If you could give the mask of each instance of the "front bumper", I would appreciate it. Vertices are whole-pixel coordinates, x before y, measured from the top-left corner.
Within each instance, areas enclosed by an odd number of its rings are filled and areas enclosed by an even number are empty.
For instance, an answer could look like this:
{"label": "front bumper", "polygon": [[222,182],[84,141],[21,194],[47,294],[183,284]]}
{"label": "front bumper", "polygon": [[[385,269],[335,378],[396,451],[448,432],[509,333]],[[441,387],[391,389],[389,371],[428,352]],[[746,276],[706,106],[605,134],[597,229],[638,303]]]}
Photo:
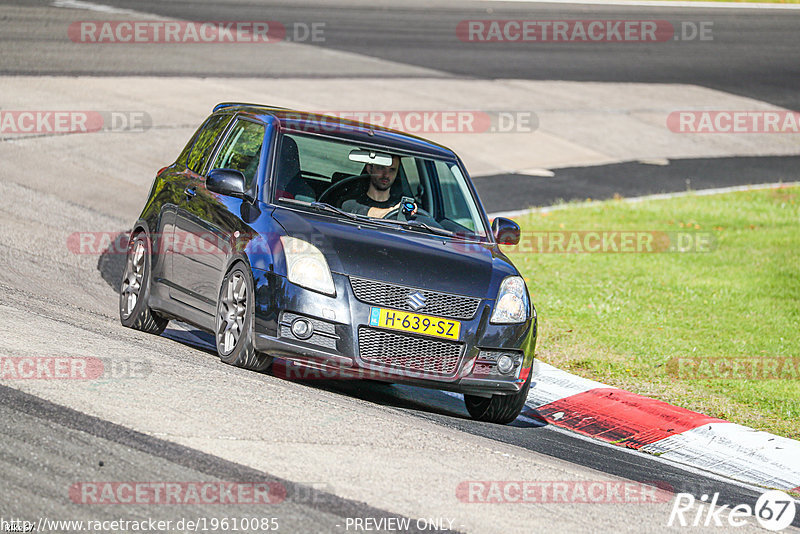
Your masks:
{"label": "front bumper", "polygon": [[[355,298],[348,276],[332,273],[337,295],[332,297],[305,289],[272,272],[253,269],[255,288],[255,318],[256,348],[260,351],[294,362],[295,378],[309,377],[334,379],[364,378],[429,387],[477,395],[510,394],[520,391],[532,367],[537,332],[535,312],[527,322],[513,325],[494,325],[489,323],[494,300],[482,299],[473,318],[461,321],[461,332],[457,343],[437,338],[371,327],[369,317],[372,306]],[[305,318],[313,324],[313,334],[307,339],[300,339],[291,332],[291,323],[298,318]],[[496,358],[503,353],[513,355],[519,362],[510,374],[504,375],[497,371]],[[398,356],[403,352],[395,348],[399,340],[415,357]],[[376,353],[391,352],[399,357],[393,361],[391,356],[375,358]],[[313,369],[313,373],[297,371],[297,364],[303,369]]]}

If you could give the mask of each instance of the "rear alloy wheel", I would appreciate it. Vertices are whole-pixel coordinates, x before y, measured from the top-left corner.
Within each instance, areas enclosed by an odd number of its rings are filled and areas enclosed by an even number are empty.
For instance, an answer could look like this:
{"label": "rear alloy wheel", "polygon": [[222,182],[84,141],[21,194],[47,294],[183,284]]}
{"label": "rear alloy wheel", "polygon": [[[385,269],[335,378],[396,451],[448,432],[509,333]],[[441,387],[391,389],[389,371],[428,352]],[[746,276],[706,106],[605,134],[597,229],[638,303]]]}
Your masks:
{"label": "rear alloy wheel", "polygon": [[253,286],[252,277],[245,271],[241,265],[237,264],[228,273],[223,280],[217,306],[215,335],[217,351],[221,360],[225,363],[255,371],[265,371],[270,367],[273,358],[257,351],[254,342],[254,323]]}
{"label": "rear alloy wheel", "polygon": [[513,422],[521,412],[527,398],[531,383],[531,372],[528,377],[521,390],[515,394],[507,395],[494,395],[489,398],[465,394],[464,399],[467,410],[473,419],[481,421],[499,424],[507,424]]}
{"label": "rear alloy wheel", "polygon": [[123,326],[158,335],[162,334],[168,323],[168,319],[163,318],[149,308],[148,303],[151,280],[151,258],[149,241],[144,233],[137,233],[128,245],[126,266],[124,271],[120,288],[120,298],[119,303],[120,319]]}

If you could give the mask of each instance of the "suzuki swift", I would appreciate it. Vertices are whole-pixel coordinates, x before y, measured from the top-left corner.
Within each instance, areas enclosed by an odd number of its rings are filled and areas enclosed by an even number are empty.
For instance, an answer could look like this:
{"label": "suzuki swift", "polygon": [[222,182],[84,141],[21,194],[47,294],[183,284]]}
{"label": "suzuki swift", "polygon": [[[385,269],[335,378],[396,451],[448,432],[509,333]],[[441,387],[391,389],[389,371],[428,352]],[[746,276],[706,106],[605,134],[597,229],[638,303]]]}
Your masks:
{"label": "suzuki swift", "polygon": [[143,210],[131,233],[120,291],[120,318],[124,326],[160,335],[171,318],[187,322],[213,334],[221,361],[256,371],[267,371],[275,358],[341,376],[428,387],[463,393],[467,410],[474,419],[504,424],[513,421],[522,410],[530,387],[537,330],[536,313],[523,278],[498,245],[518,243],[521,229],[512,220],[496,217],[491,225],[460,158],[447,148],[401,132],[317,114],[251,104],[227,103],[218,105],[193,136],[175,162],[158,172]]}

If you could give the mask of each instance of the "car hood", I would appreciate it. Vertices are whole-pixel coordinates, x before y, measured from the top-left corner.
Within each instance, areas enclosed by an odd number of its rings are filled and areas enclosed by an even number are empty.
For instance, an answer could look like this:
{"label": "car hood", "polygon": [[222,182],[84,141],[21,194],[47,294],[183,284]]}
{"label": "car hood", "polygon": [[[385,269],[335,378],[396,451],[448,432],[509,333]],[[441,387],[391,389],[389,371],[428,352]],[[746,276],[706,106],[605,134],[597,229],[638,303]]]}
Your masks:
{"label": "car hood", "polygon": [[417,231],[378,227],[311,213],[301,213],[288,209],[276,209],[273,216],[289,235],[312,243],[323,252],[332,272],[436,291],[493,299],[502,278],[518,272],[494,244],[477,244],[435,236]]}

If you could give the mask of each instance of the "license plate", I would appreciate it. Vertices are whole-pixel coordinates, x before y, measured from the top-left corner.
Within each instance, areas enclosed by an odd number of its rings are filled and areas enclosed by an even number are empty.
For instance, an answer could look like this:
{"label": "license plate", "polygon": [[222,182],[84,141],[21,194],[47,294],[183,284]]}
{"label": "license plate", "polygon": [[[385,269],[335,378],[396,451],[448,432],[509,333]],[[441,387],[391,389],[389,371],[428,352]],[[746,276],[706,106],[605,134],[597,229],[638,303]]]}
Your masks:
{"label": "license plate", "polygon": [[379,327],[457,340],[459,338],[461,322],[430,316],[382,308],[372,307],[370,315],[370,326]]}

